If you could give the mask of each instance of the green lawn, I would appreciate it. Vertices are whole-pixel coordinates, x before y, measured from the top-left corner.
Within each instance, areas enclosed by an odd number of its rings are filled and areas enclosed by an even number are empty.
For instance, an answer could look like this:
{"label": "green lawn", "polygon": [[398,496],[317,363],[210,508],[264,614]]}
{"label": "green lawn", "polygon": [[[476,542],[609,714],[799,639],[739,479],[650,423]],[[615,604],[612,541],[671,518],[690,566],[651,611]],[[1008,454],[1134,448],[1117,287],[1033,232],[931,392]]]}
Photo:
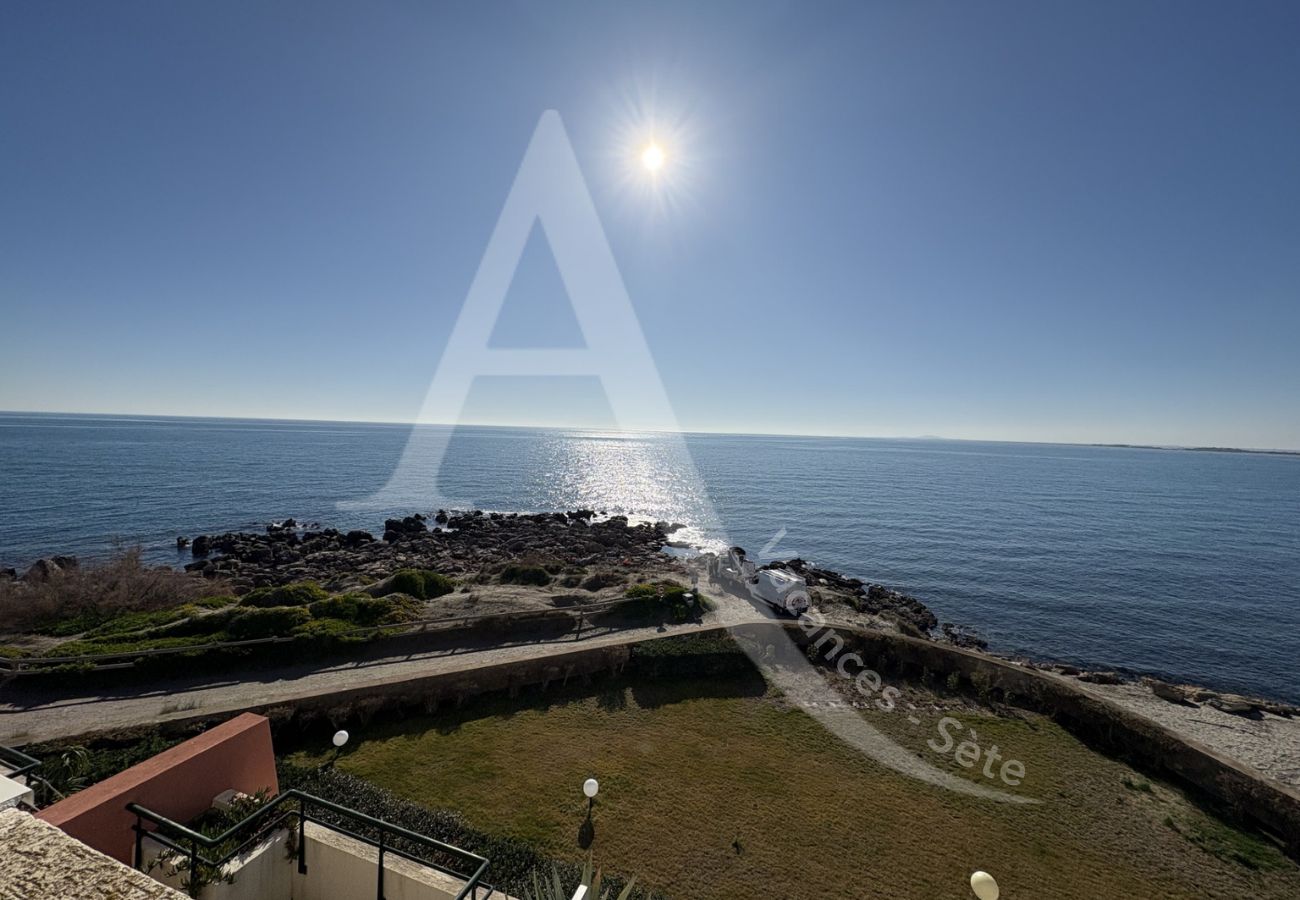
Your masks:
{"label": "green lawn", "polygon": [[[1180,792],[1089,750],[1053,723],[1039,717],[1005,719],[970,711],[959,713],[962,723],[1026,764],[1022,792],[1044,802],[1019,808],[960,796],[898,775],[836,741],[805,713],[770,695],[757,675],[709,681],[607,682],[603,688],[480,701],[460,711],[372,724],[358,733],[337,767],[427,806],[454,809],[483,831],[522,838],[561,858],[585,859],[579,840],[586,810],[580,784],[593,774],[601,783],[592,849],[598,864],[678,898],[968,898],[967,878],[978,867],[995,873],[1007,898],[1300,897],[1300,870],[1269,844],[1226,827],[1190,803]],[[871,721],[937,764],[944,760],[924,747],[942,712],[924,713],[918,726],[899,713],[870,713]],[[311,766],[325,757],[297,753],[292,761]],[[949,761],[948,767],[970,778],[972,773]]]}

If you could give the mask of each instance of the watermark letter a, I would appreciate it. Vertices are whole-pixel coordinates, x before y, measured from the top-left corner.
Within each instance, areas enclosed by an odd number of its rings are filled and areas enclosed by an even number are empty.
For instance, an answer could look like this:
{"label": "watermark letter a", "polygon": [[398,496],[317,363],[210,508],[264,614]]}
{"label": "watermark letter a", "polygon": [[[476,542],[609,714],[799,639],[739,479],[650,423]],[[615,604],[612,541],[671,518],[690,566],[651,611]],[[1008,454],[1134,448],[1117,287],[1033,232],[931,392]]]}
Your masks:
{"label": "watermark letter a", "polygon": [[[676,430],[676,420],[558,111],[549,110],[541,116],[434,376],[403,454],[385,486],[368,497],[339,504],[344,509],[393,511],[467,506],[474,498],[447,498],[438,489],[438,473],[455,425],[460,419],[475,378],[485,376],[594,376],[599,378],[619,428]],[[491,348],[488,344],[534,223],[541,225],[585,341],[582,348]]]}

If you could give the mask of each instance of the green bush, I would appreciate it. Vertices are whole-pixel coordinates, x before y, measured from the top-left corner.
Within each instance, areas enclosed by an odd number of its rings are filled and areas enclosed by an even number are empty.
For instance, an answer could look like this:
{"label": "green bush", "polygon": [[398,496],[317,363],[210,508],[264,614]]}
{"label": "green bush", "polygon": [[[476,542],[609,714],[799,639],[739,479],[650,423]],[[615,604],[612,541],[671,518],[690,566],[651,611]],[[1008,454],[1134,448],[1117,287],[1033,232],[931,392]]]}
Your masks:
{"label": "green bush", "polygon": [[195,615],[200,611],[193,605],[186,604],[168,609],[127,613],[117,616],[87,632],[88,638],[128,634],[134,632],[166,625]]}
{"label": "green bush", "polygon": [[404,593],[422,600],[433,599],[452,592],[456,583],[451,579],[434,571],[410,568],[400,570],[394,574],[382,597],[392,593]]}
{"label": "green bush", "polygon": [[219,609],[239,603],[239,598],[228,595],[221,595],[212,597],[202,598],[194,601],[192,605],[199,608],[211,610]]}
{"label": "green bush", "polygon": [[692,611],[685,596],[690,590],[675,582],[665,580],[656,583],[634,584],[625,591],[625,597],[631,600],[641,601],[647,613],[670,615],[675,621],[684,621],[690,617]]}
{"label": "green bush", "polygon": [[259,588],[249,592],[240,601],[240,606],[262,608],[296,606],[306,606],[311,603],[327,598],[329,594],[315,582],[306,581],[275,587]]}
{"label": "green bush", "polygon": [[103,623],[110,616],[106,612],[96,609],[85,609],[70,617],[44,620],[35,625],[32,629],[35,633],[56,637],[66,637],[88,631]]}
{"label": "green bush", "polygon": [[148,632],[151,637],[168,637],[198,635],[205,635],[212,638],[223,631],[231,619],[245,610],[239,606],[228,606],[214,612],[203,615],[196,615],[179,619],[169,624],[160,626]]}
{"label": "green bush", "polygon": [[582,582],[582,587],[589,591],[595,592],[607,587],[618,585],[626,583],[626,576],[620,573],[607,571],[594,573]]}
{"label": "green bush", "polygon": [[651,641],[634,644],[631,649],[631,666],[636,673],[652,677],[714,677],[747,674],[754,672],[752,664],[745,653],[729,635],[688,635],[680,637]]}
{"label": "green bush", "polygon": [[542,566],[513,564],[505,567],[499,575],[500,583],[507,584],[546,586],[551,582],[552,577]]}
{"label": "green bush", "polygon": [[127,654],[159,649],[178,649],[206,644],[224,639],[224,635],[204,634],[184,637],[148,638],[110,637],[69,641],[59,644],[42,654],[47,657],[84,656],[107,654]]}
{"label": "green bush", "polygon": [[285,635],[311,620],[311,613],[301,606],[280,606],[261,608],[247,608],[232,617],[227,626],[227,632],[232,640],[242,640]]}
{"label": "green bush", "polygon": [[393,624],[417,618],[421,610],[417,602],[397,594],[373,597],[367,594],[356,592],[329,597],[312,603],[308,608],[314,618],[342,620],[355,626],[367,627],[382,624]]}
{"label": "green bush", "polygon": [[355,623],[341,619],[325,617],[314,619],[294,629],[294,637],[324,648],[351,643],[361,643],[368,639],[363,635],[352,634],[358,627]]}

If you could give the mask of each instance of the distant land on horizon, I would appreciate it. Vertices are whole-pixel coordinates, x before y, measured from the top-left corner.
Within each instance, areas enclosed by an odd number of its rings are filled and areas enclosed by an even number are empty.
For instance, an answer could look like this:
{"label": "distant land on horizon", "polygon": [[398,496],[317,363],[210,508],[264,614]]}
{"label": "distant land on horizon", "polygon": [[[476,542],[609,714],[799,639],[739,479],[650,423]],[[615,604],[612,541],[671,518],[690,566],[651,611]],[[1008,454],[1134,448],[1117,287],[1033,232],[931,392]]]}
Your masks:
{"label": "distant land on horizon", "polygon": [[[1300,457],[1300,449],[1250,448],[1226,446],[1190,446],[1116,442],[1044,441],[946,437],[934,434],[882,436],[821,433],[757,432],[739,432],[686,429],[674,432],[651,429],[632,429],[632,432],[698,434],[767,437],[792,437],[881,440],[1024,444],[1195,452],[1210,452]],[[115,413],[30,410],[0,410],[0,416],[49,416],[73,418],[153,419],[187,421],[233,421],[314,424],[337,424],[403,426],[425,425],[442,427],[509,428],[535,428],[541,430],[574,431],[604,431],[609,429],[580,426],[544,425],[492,422],[433,423],[372,420],[279,418],[247,416],[190,416],[162,413],[126,412]]]}
{"label": "distant land on horizon", "polygon": [[1208,452],[1292,456],[1300,457],[1300,451],[1294,450],[1270,449],[1259,449],[1217,446],[1193,446],[1155,445],[1124,443],[1095,443],[1086,446],[1106,447],[1128,449],[1173,450],[1195,452]]}

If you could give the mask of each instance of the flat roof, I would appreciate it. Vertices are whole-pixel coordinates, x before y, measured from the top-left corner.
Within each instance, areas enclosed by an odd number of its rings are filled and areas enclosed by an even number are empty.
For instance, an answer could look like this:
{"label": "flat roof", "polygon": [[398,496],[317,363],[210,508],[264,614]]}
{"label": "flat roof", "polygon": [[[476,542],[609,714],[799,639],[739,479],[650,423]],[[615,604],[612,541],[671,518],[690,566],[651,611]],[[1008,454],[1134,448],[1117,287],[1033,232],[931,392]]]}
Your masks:
{"label": "flat roof", "polygon": [[36,897],[65,900],[186,900],[185,895],[93,849],[53,826],[17,809],[0,810],[0,900],[31,900]]}

